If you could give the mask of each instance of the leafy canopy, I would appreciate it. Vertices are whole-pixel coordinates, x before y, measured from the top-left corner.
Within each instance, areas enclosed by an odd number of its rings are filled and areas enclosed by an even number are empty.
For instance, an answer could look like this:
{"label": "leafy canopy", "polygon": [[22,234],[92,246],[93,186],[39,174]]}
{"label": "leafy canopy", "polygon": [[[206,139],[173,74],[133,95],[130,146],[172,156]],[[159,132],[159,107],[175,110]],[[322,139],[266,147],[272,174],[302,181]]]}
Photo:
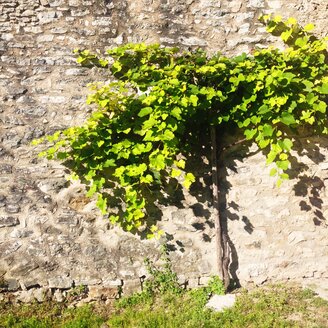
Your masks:
{"label": "leafy canopy", "polygon": [[[176,178],[187,189],[195,180],[194,174],[185,170],[185,159],[179,155],[185,151],[190,136],[223,123],[228,123],[242,129],[246,139],[255,142],[266,155],[267,164],[274,163],[269,175],[277,177],[277,185],[289,178],[286,172],[290,166],[290,152],[293,148],[293,136],[296,129],[310,127],[316,133],[327,133],[327,101],[328,87],[327,64],[327,38],[317,39],[310,33],[314,27],[311,23],[303,28],[292,18],[282,22],[281,17],[262,16],[260,20],[267,26],[267,31],[282,38],[286,45],[284,50],[272,48],[255,50],[253,54],[230,58],[217,54],[209,56],[202,50],[183,52],[176,48],[164,48],[159,45],[129,44],[107,51],[109,58],[102,59],[86,50],[78,52],[77,62],[86,67],[98,66],[109,70],[116,80],[107,84],[96,83],[91,87],[93,92],[87,99],[87,104],[95,104],[97,108],[82,126],[72,127],[39,140],[34,143],[45,141],[51,145],[40,155],[68,162],[74,175],[86,183],[89,196],[97,195],[97,204],[103,214],[109,213],[110,222],[118,224],[126,230],[135,232],[145,224],[147,199],[146,194],[155,185],[162,186],[163,181]],[[148,238],[158,234],[157,226],[150,226]],[[113,199],[119,200],[116,209],[108,204]]]}

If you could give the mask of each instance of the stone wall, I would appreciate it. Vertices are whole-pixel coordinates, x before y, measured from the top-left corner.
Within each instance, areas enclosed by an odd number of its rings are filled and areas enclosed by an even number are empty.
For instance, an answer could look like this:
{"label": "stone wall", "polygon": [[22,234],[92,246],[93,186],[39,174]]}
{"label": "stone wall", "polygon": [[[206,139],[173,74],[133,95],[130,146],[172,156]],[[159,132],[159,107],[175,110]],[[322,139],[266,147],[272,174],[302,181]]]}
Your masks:
{"label": "stone wall", "polygon": [[231,274],[243,284],[246,282],[250,283],[261,284],[267,281],[298,281],[315,289],[324,296],[328,297],[328,241],[327,237],[328,199],[327,189],[328,185],[328,137],[315,138],[302,136],[297,138],[296,142],[297,150],[292,155],[302,163],[294,163],[293,169],[288,172],[291,177],[290,181],[284,182],[280,188],[276,187],[274,178],[268,178],[269,169],[265,164],[265,158],[255,145],[234,147],[227,150],[222,161],[221,179],[222,183],[221,188],[222,213],[228,224],[229,243],[232,255]]}
{"label": "stone wall", "polygon": [[[30,146],[30,141],[45,134],[82,122],[91,110],[84,103],[87,83],[108,78],[96,69],[87,70],[76,65],[72,50],[76,48],[96,49],[100,52],[109,47],[129,42],[159,42],[165,45],[180,45],[186,48],[203,47],[211,52],[218,51],[231,55],[250,50],[256,46],[263,46],[272,40],[257,21],[258,14],[272,12],[298,18],[303,23],[316,22],[318,35],[326,34],[328,5],[326,1],[300,0],[281,1],[277,0],[183,0],[120,0],[0,0],[0,279],[5,290],[23,290],[23,299],[40,296],[40,287],[60,291],[84,284],[101,294],[102,287],[121,291],[125,294],[141,287],[146,272],[143,263],[145,256],[158,262],[160,241],[141,241],[139,237],[129,235],[110,225],[107,220],[101,217],[94,204],[83,195],[83,186],[76,184],[69,185],[65,177],[67,173],[62,165],[37,158],[35,149]],[[303,154],[309,161],[309,166],[302,176],[287,183],[280,189],[274,189],[274,183],[268,176],[263,157],[257,151],[243,159],[238,155],[244,150],[233,148],[227,151],[222,172],[221,198],[223,218],[227,220],[232,255],[231,274],[243,284],[251,282],[262,283],[267,280],[305,279],[314,283],[327,281],[328,249],[326,235],[327,198],[325,186],[327,175],[325,139],[313,141],[312,146],[320,142],[321,152],[312,150]],[[215,272],[215,247],[210,210],[211,191],[201,182],[209,168],[204,165],[195,164],[200,182],[187,195],[179,191],[172,191],[174,201],[163,208],[163,226],[174,266],[182,283],[194,286],[205,284],[209,276]]]}

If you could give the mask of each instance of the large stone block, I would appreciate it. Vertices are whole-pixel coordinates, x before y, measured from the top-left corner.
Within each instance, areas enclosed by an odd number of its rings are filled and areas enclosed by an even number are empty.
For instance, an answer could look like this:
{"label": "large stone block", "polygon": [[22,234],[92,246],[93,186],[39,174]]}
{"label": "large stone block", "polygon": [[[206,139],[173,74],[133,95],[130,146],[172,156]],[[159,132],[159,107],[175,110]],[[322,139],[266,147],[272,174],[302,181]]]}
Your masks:
{"label": "large stone block", "polygon": [[7,216],[3,216],[5,217],[0,217],[0,228],[5,227],[9,227],[19,225],[20,223],[19,219],[17,217]]}
{"label": "large stone block", "polygon": [[48,280],[48,286],[49,288],[62,289],[70,289],[73,285],[73,281],[70,277],[58,276],[57,277],[53,277],[49,279]]}
{"label": "large stone block", "polygon": [[6,241],[8,242],[1,243],[0,246],[0,255],[1,253],[3,257],[7,256],[15,252],[22,246],[22,242],[18,241]]}

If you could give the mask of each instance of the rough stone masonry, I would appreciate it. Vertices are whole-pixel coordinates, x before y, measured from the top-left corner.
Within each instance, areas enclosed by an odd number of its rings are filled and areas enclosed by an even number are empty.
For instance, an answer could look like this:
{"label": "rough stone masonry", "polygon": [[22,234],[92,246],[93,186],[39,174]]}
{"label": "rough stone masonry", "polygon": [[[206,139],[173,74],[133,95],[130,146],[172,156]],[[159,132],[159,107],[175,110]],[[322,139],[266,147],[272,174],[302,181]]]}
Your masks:
{"label": "rough stone masonry", "polygon": [[[128,42],[158,42],[164,45],[177,45],[187,48],[202,47],[211,52],[219,51],[225,54],[234,55],[274,41],[257,21],[259,13],[273,13],[296,17],[302,23],[315,22],[318,35],[325,35],[328,21],[328,1],[321,0],[181,0],[0,0],[0,260],[0,290],[14,292],[22,301],[43,300],[47,295],[61,301],[64,292],[76,286],[89,286],[89,298],[112,298],[141,288],[143,279],[147,276],[143,263],[146,257],[159,262],[159,241],[143,241],[112,226],[99,214],[93,202],[85,198],[82,185],[68,183],[66,179],[67,172],[64,166],[37,157],[37,151],[30,144],[31,140],[63,128],[83,122],[91,110],[85,104],[88,82],[107,79],[98,69],[87,70],[78,66],[72,53],[74,48],[85,48],[99,51]],[[328,241],[327,237],[328,195],[327,138],[313,139],[299,138],[299,155],[303,160],[302,174],[276,189],[274,181],[269,177],[264,158],[254,147],[246,155],[242,146],[231,148],[225,153],[221,173],[221,212],[226,221],[232,257],[230,268],[232,277],[241,284],[291,280],[322,287],[321,292],[328,288]],[[180,199],[162,208],[163,219],[160,224],[165,231],[172,261],[181,283],[192,287],[206,284],[210,275],[215,273],[215,244],[211,214],[211,192],[206,185],[207,166],[194,163],[200,182],[189,194],[181,192],[172,199]]]}

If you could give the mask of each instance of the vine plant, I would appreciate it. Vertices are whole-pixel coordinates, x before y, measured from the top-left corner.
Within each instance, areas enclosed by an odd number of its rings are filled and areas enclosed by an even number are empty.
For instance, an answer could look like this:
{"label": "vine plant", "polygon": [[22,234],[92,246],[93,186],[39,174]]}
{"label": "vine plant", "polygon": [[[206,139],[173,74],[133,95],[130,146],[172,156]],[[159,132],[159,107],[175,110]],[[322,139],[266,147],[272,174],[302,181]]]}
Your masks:
{"label": "vine plant", "polygon": [[[35,144],[45,141],[49,146],[40,154],[50,159],[57,159],[69,163],[73,175],[86,183],[88,189],[87,196],[97,196],[97,205],[103,214],[108,213],[110,221],[133,233],[145,227],[147,194],[154,185],[164,188],[162,183],[168,179],[176,179],[187,189],[196,180],[192,173],[185,170],[186,158],[179,155],[188,152],[188,141],[201,132],[225,123],[236,126],[243,131],[246,139],[255,142],[266,156],[267,164],[271,164],[270,175],[276,177],[278,186],[289,177],[286,172],[291,165],[290,154],[294,143],[292,137],[299,128],[310,128],[317,134],[327,134],[327,96],[328,92],[327,59],[327,38],[317,39],[310,33],[314,27],[311,23],[302,28],[293,17],[283,22],[282,17],[272,17],[267,15],[260,18],[269,33],[281,37],[286,46],[282,51],[275,48],[257,49],[250,55],[244,54],[231,58],[218,54],[209,57],[202,49],[191,52],[181,51],[177,48],[166,48],[159,45],[129,44],[107,51],[108,58],[101,58],[87,50],[77,50],[78,57],[77,62],[86,67],[96,66],[109,70],[115,80],[107,84],[96,83],[91,86],[93,92],[87,99],[87,104],[96,104],[97,108],[82,126],[72,127],[37,140]],[[153,225],[148,228],[148,237],[158,236],[161,232]],[[112,197],[119,201],[118,209],[114,210],[107,203]]]}

